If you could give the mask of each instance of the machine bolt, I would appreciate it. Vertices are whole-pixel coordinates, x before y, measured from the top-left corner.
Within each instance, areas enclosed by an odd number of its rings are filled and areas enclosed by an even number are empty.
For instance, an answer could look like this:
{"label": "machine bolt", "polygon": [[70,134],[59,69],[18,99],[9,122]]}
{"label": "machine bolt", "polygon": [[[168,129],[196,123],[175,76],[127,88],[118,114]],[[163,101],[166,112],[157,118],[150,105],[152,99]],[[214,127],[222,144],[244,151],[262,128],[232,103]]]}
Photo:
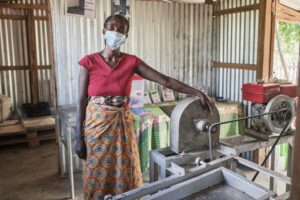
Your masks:
{"label": "machine bolt", "polygon": [[282,108],[285,108],[286,106],[286,102],[282,102],[281,105]]}
{"label": "machine bolt", "polygon": [[198,120],[200,121],[196,122],[196,126],[197,130],[199,130],[201,132],[207,132],[210,125],[210,123],[204,120]]}
{"label": "machine bolt", "polygon": [[217,127],[215,126],[211,129],[211,133],[216,133],[217,131]]}

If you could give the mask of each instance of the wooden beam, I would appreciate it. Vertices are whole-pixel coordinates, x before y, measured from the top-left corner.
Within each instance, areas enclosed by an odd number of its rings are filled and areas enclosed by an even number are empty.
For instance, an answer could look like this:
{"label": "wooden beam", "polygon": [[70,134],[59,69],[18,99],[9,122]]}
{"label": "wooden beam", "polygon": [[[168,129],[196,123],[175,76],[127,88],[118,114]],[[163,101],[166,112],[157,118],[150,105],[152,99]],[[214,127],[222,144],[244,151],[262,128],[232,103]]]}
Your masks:
{"label": "wooden beam", "polygon": [[[24,16],[20,15],[15,15],[7,14],[9,15],[0,14],[0,19],[7,20],[26,20],[26,16],[22,15]],[[35,16],[34,15],[33,20],[48,20],[48,17],[46,16]]]}
{"label": "wooden beam", "polygon": [[49,0],[47,2],[48,9],[47,14],[48,19],[47,24],[49,50],[49,58],[51,66],[50,77],[50,98],[52,107],[56,108],[57,106],[57,94],[55,76],[54,59],[53,40],[52,24],[51,11],[51,1]]}
{"label": "wooden beam", "polygon": [[[291,197],[293,197],[290,199],[299,199],[300,193],[300,70],[298,70],[298,84],[297,90],[298,94],[298,103],[296,117],[297,115],[297,123],[296,131],[294,135],[293,155],[292,177]],[[300,59],[298,59],[298,69],[300,68]],[[299,49],[299,55],[298,55],[300,58],[300,46]]]}
{"label": "wooden beam", "polygon": [[258,67],[257,72],[257,76],[256,74],[257,79],[262,79],[263,75],[263,69],[262,71],[263,66],[263,62],[264,50],[263,52],[264,44],[264,38],[265,20],[265,1],[267,0],[261,0],[260,3],[258,29],[258,37],[257,54],[257,63]]}
{"label": "wooden beam", "polygon": [[38,64],[37,69],[52,69],[52,65],[39,65]]}
{"label": "wooden beam", "polygon": [[217,0],[138,0],[141,1],[156,2],[160,2],[175,3],[184,3],[199,4],[215,4]]}
{"label": "wooden beam", "polygon": [[271,17],[272,9],[272,1],[270,0],[261,0],[260,3],[259,16],[258,35],[257,64],[258,67],[257,72],[257,79],[268,81],[270,77],[269,78],[270,70],[270,60],[271,32],[271,21],[272,15]]}
{"label": "wooden beam", "polygon": [[49,20],[48,16],[36,16],[32,18],[34,19],[32,20],[42,20],[46,21]]}
{"label": "wooden beam", "polygon": [[10,15],[12,14],[6,15],[7,14],[3,15],[5,14],[0,14],[0,19],[15,20],[24,20],[27,18],[25,16],[19,15]]}
{"label": "wooden beam", "polygon": [[17,70],[29,70],[30,69],[29,66],[0,66],[0,71],[4,71]]}
{"label": "wooden beam", "polygon": [[[17,70],[29,70],[31,69],[28,65],[26,66],[0,66],[0,71],[4,71]],[[36,68],[40,70],[45,69],[52,69],[52,65],[37,65]]]}
{"label": "wooden beam", "polygon": [[215,62],[214,61],[212,66],[218,68],[229,68],[242,69],[251,70],[255,70],[257,69],[257,65],[251,64],[246,64],[230,63]]}
{"label": "wooden beam", "polygon": [[275,37],[276,20],[276,14],[275,16],[276,11],[274,10],[276,7],[277,0],[273,0],[272,5],[271,22],[271,27],[270,44],[270,54],[269,61],[270,65],[269,70],[269,77],[272,78],[273,76],[273,65],[274,53]]}
{"label": "wooden beam", "polygon": [[300,21],[300,19],[298,18],[293,17],[285,14],[281,14],[278,16],[276,16],[276,19],[279,21],[283,21],[287,22],[291,23],[289,22],[295,23],[299,23]]}
{"label": "wooden beam", "polygon": [[27,34],[28,52],[28,58],[30,70],[30,79],[31,95],[32,103],[38,103],[39,99],[38,82],[37,68],[36,59],[36,46],[35,29],[33,17],[34,17],[33,12],[33,10],[29,9],[27,10],[26,29]]}
{"label": "wooden beam", "polygon": [[12,3],[6,3],[0,2],[0,8],[4,8],[19,9],[29,9],[33,10],[36,9],[47,10],[48,8],[49,7],[45,4],[28,4],[20,3],[22,4]]}
{"label": "wooden beam", "polygon": [[276,17],[277,19],[292,22],[300,22],[300,12],[293,9],[280,3],[278,0],[276,0]]}
{"label": "wooden beam", "polygon": [[217,11],[216,10],[213,14],[213,16],[218,16],[228,14],[236,13],[240,12],[244,12],[248,11],[255,10],[259,9],[260,5],[261,4],[252,4],[254,5],[250,5],[239,7],[228,9]]}

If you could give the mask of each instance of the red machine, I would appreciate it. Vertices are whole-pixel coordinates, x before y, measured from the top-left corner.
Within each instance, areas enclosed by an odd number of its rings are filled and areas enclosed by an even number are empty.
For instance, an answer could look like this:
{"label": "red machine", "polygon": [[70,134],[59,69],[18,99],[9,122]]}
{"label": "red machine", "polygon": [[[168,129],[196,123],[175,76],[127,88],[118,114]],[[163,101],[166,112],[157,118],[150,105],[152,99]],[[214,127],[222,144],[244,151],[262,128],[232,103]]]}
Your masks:
{"label": "red machine", "polygon": [[246,83],[248,84],[243,84],[242,89],[242,98],[245,100],[252,102],[259,103],[263,103],[261,104],[267,103],[274,97],[280,94],[288,96],[291,98],[295,98],[297,95],[297,87],[296,85],[288,84],[284,84],[264,83]]}
{"label": "red machine", "polygon": [[284,95],[286,95],[292,98],[296,98],[297,96],[297,86],[292,84],[284,84],[280,85],[281,94]]}
{"label": "red machine", "polygon": [[[295,115],[295,105],[292,99],[297,96],[297,85],[287,84],[261,83],[248,83],[242,85],[242,96],[243,100],[247,100],[249,102],[248,106],[248,116],[257,115],[263,115],[252,119],[248,122],[248,128],[250,128],[249,134],[265,139],[267,139],[269,134],[276,133],[280,133],[284,127],[286,123],[289,123],[288,128],[289,128],[293,119]],[[266,113],[275,113],[270,115]],[[284,110],[286,111],[282,112],[279,110]]]}
{"label": "red machine", "polygon": [[270,99],[279,94],[280,94],[280,85],[278,84],[269,84],[251,83],[246,83],[248,84],[243,84],[242,89],[242,98],[245,100],[258,103],[267,103]]}

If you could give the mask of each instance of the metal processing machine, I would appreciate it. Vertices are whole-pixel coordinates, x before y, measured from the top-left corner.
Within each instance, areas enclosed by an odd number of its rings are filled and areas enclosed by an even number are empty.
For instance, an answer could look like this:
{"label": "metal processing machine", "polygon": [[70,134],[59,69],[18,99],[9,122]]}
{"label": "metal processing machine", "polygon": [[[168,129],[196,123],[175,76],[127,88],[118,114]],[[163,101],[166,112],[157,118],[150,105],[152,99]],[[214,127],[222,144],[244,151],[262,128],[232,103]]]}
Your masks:
{"label": "metal processing machine", "polygon": [[[267,188],[253,182],[245,177],[238,174],[234,166],[238,165],[257,170],[261,173],[284,182],[289,185],[291,184],[291,179],[276,172],[273,172],[249,161],[239,157],[225,156],[225,157],[217,159],[208,163],[194,168],[187,174],[173,173],[170,177],[154,182],[150,184],[146,184],[141,187],[115,196],[108,195],[103,199],[108,200],[134,200],[138,199],[145,200],[206,200],[208,199],[213,200],[251,200],[288,199],[290,194],[288,192],[279,196]],[[175,166],[180,170],[181,167],[172,162],[171,165]]]}
{"label": "metal processing machine", "polygon": [[[194,97],[190,97],[184,99],[178,103],[172,112],[171,118],[170,139],[171,137],[170,145],[170,149],[174,152],[178,154],[184,152],[207,151],[209,148],[209,142],[208,128],[211,124],[220,122],[220,117],[216,107],[214,105],[212,110],[212,114],[206,111],[204,111],[198,98]],[[219,128],[215,127],[212,131],[211,140],[211,145],[218,148],[219,142]]]}
{"label": "metal processing machine", "polygon": [[[284,135],[290,127],[291,122],[295,115],[295,106],[290,96],[280,94],[276,89],[277,93],[265,98],[265,92],[255,97],[261,98],[262,96],[263,101],[252,98],[252,93],[248,100],[250,104],[249,109],[248,116],[230,121],[220,122],[220,116],[215,106],[213,106],[212,113],[205,112],[202,108],[200,101],[194,97],[186,98],[179,102],[173,110],[171,116],[170,148],[161,149],[152,151],[150,157],[150,182],[153,182],[140,188],[107,199],[125,199],[129,200],[139,198],[152,200],[173,199],[181,199],[185,200],[192,199],[233,199],[232,194],[236,195],[234,199],[276,199],[277,194],[253,182],[259,172],[267,175],[273,178],[277,178],[289,185],[291,182],[290,178],[272,171],[242,158],[238,157],[240,151],[232,151],[228,154],[224,151],[234,147],[228,146],[220,141],[220,126],[224,124],[231,123],[242,120],[249,120],[248,128],[245,132],[252,137],[241,135],[242,139],[237,142],[241,142],[246,138],[250,138],[242,148],[244,152],[254,150],[256,145],[261,148],[272,146],[263,163],[264,164],[281,137],[285,137]],[[236,173],[237,163],[256,170],[257,172],[252,181],[245,178]],[[289,197],[289,193],[286,193],[278,199],[284,199]],[[160,181],[157,177],[160,172]]]}
{"label": "metal processing machine", "polygon": [[[215,106],[213,106],[212,113],[205,112],[202,108],[200,102],[194,97],[187,98],[179,102],[174,109],[171,116],[171,133],[170,149],[177,154],[181,153],[210,150],[210,157],[212,160],[212,148],[217,148],[219,144],[219,134],[220,136],[219,126],[223,124],[236,122],[242,120],[248,120],[248,127],[245,131],[245,133],[253,137],[265,140],[267,140],[270,135],[277,134],[288,131],[295,115],[295,104],[291,98],[297,96],[295,93],[282,92],[289,94],[289,96],[281,94],[280,85],[276,84],[266,84],[244,84],[243,89],[243,99],[249,101],[248,116],[242,118],[220,123],[220,116]],[[254,93],[258,91],[262,89],[261,93]],[[244,133],[239,133],[243,135]]]}

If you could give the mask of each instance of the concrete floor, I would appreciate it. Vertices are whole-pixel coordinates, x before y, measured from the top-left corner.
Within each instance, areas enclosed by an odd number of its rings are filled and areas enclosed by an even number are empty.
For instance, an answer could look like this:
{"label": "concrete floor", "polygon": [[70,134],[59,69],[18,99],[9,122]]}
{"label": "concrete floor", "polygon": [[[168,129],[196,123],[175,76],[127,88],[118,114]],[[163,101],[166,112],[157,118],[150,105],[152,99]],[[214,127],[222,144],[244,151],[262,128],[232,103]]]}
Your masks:
{"label": "concrete floor", "polygon": [[[0,200],[64,200],[69,198],[69,186],[67,178],[61,178],[58,172],[57,159],[58,161],[58,148],[55,142],[42,143],[38,148],[29,149],[25,146],[14,146],[7,148],[0,147]],[[75,192],[77,199],[82,199],[81,181],[81,177],[80,173],[75,173]],[[259,175],[256,182],[257,182],[266,187],[268,187],[269,178],[263,175]],[[243,168],[242,172],[251,179],[255,172]],[[280,194],[284,192],[286,186],[282,183],[278,183],[278,190]],[[144,182],[148,182],[149,179],[146,173],[144,176]]]}
{"label": "concrete floor", "polygon": [[[68,199],[69,195],[68,188],[69,187],[67,178],[61,178],[58,173],[57,161],[58,157],[57,145],[53,142],[49,142],[43,144],[36,148],[29,149],[25,146],[10,147],[9,149],[0,149],[0,200],[61,200]],[[78,172],[75,176],[76,195],[81,199],[81,177]]]}

